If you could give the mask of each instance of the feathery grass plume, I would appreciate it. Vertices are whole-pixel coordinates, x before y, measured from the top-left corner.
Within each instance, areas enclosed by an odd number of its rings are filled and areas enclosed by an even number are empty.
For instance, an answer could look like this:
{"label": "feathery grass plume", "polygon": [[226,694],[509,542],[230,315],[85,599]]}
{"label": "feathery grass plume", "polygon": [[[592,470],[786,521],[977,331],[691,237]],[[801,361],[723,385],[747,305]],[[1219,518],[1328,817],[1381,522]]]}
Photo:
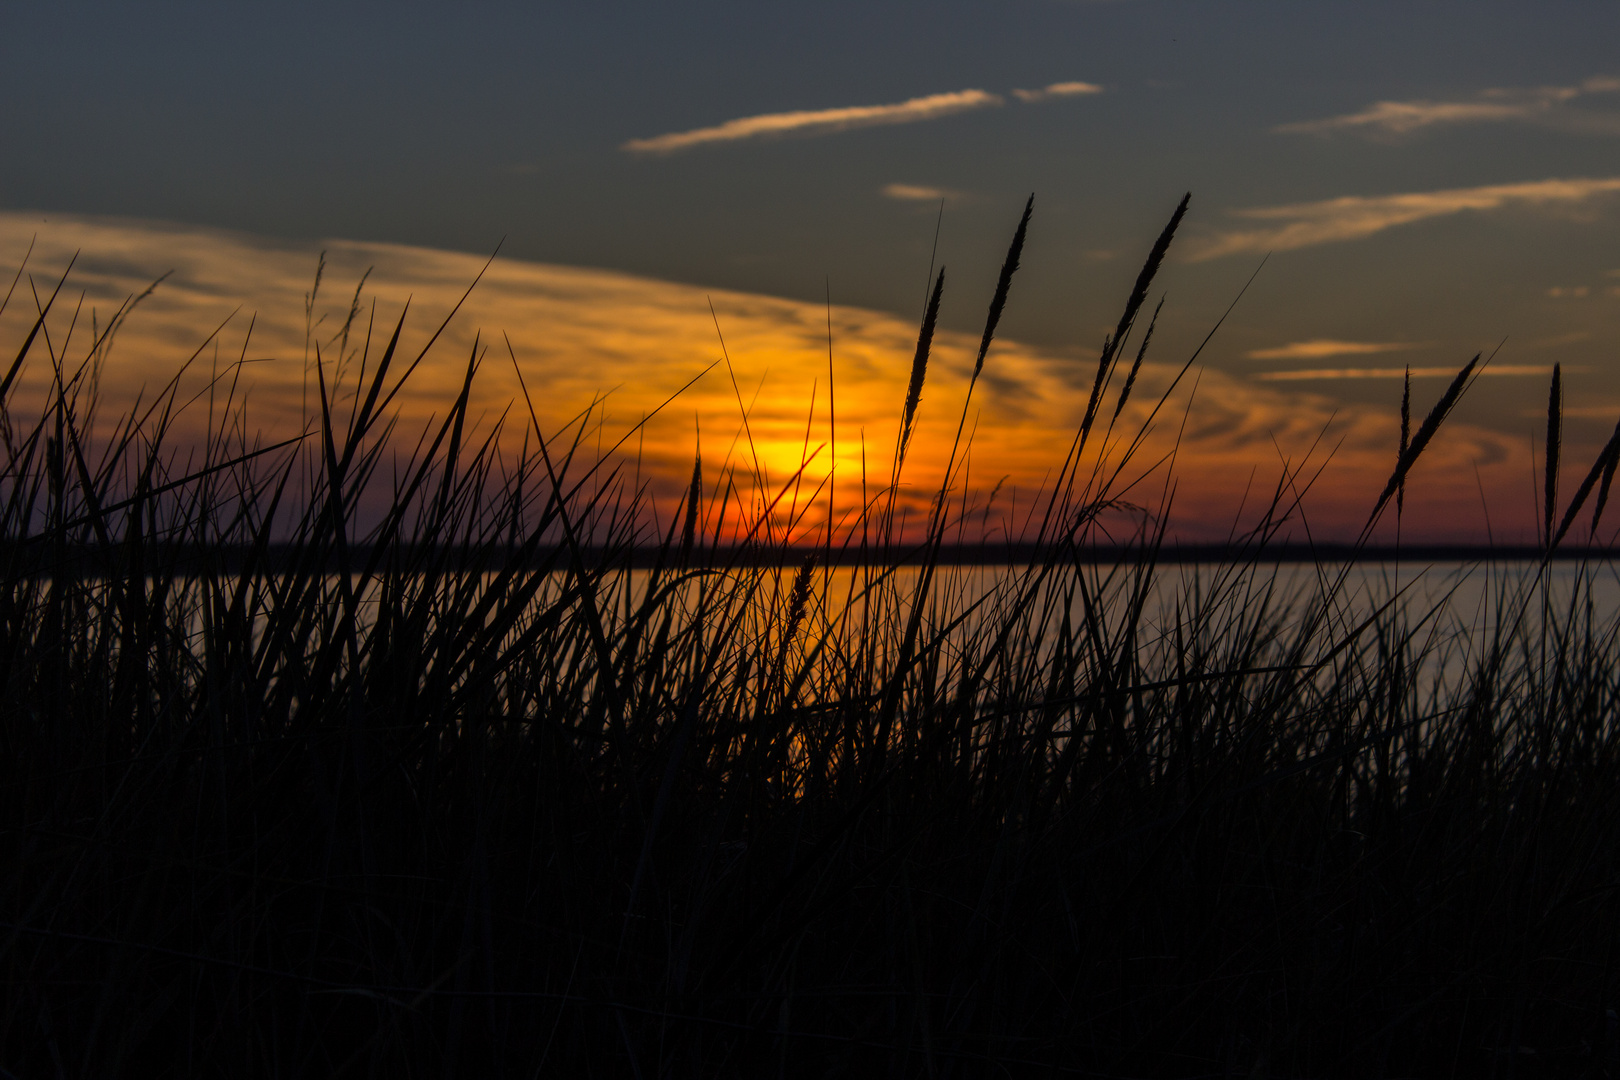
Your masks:
{"label": "feathery grass plume", "polygon": [[[1411,386],[1410,365],[1406,365],[1400,414],[1400,430],[1398,462],[1406,455],[1410,442],[1410,394]],[[1401,515],[1404,505],[1405,478],[1403,474],[1397,486],[1396,502],[1398,519]]]}
{"label": "feathery grass plume", "polygon": [[[953,483],[954,471],[976,385],[1008,297],[1013,274],[1017,271],[1032,212],[1034,196],[1032,192],[1026,202],[998,278],[998,283],[990,304],[983,334],[944,471],[940,490],[934,498],[929,528],[933,537],[932,548],[936,553],[943,540],[943,526],[945,521],[946,492]],[[932,577],[932,555],[920,579],[919,597],[927,593]],[[910,648],[909,642],[903,649],[908,652]]]}
{"label": "feathery grass plume", "polygon": [[974,390],[1009,294],[1012,277],[1018,268],[1035,197],[1030,193],[1001,270],[988,312],[983,336],[944,470],[940,488],[933,500],[928,523],[928,552],[914,590],[911,610],[899,651],[896,677],[891,677],[880,707],[878,724],[879,760],[886,749],[904,680],[899,677],[911,663],[928,596],[932,588],[940,549],[945,535],[947,496],[951,483]]}
{"label": "feathery grass plume", "polygon": [[1371,529],[1390,499],[1396,492],[1438,428],[1459,399],[1482,355],[1477,354],[1461,369],[1419,427],[1406,450],[1401,454],[1396,468],[1377,500],[1362,533],[1363,539]]}
{"label": "feathery grass plume", "polygon": [[1156,324],[1157,318],[1165,300],[1162,296],[1150,320],[1150,325],[1145,333],[1118,399],[1115,412],[1110,422],[1117,421],[1128,400],[1149,346]]}
{"label": "feathery grass plume", "polygon": [[702,479],[701,450],[695,450],[693,470],[690,483],[682,541],[682,552],[689,552],[694,542],[698,521],[700,503],[702,495]]}
{"label": "feathery grass plume", "polygon": [[899,457],[903,459],[911,437],[915,412],[919,404],[941,299],[945,269],[942,265],[937,276],[921,327],[905,399]]}
{"label": "feathery grass plume", "polygon": [[814,572],[818,562],[818,553],[813,551],[807,554],[796,575],[791,589],[787,622],[783,638],[783,647],[792,641],[805,614]]}
{"label": "feathery grass plume", "polygon": [[1561,366],[1555,362],[1551,379],[1547,410],[1547,421],[1545,457],[1543,542],[1550,552],[1554,542],[1553,528],[1556,512],[1558,471],[1561,445],[1562,391]]}
{"label": "feathery grass plume", "polygon": [[1079,444],[1084,445],[1095,420],[1110,371],[1114,364],[1117,352],[1133,324],[1172,241],[1175,233],[1190,204],[1190,191],[1181,199],[1171,217],[1152,247],[1133,287],[1114,333],[1105,339],[1091,396],[1081,427]]}
{"label": "feathery grass plume", "polygon": [[1022,249],[1032,211],[1034,197],[1032,192],[1028,199],[999,276],[997,286],[989,308],[985,328],[976,360],[972,378],[975,382],[981,372],[996,328],[1006,303],[1012,277],[1018,268]]}
{"label": "feathery grass plume", "polygon": [[1603,504],[1606,500],[1609,481],[1612,477],[1616,458],[1620,453],[1620,423],[1617,423],[1615,430],[1599,454],[1574,495],[1548,548],[1549,553],[1564,538],[1585,500],[1602,477],[1603,482],[1593,520],[1592,530],[1595,531]]}
{"label": "feathery grass plume", "polygon": [[1097,369],[1087,408],[1082,421],[1078,441],[1081,446],[1085,444],[1101,402],[1115,348],[1115,340],[1113,334],[1105,334],[1105,340],[1101,350]]}
{"label": "feathery grass plume", "polygon": [[1155,241],[1134,285],[1114,335],[1116,349],[1135,319],[1139,310],[1145,301],[1152,283],[1172,242],[1174,235],[1190,204],[1190,192],[1186,192],[1179,202],[1171,218]]}

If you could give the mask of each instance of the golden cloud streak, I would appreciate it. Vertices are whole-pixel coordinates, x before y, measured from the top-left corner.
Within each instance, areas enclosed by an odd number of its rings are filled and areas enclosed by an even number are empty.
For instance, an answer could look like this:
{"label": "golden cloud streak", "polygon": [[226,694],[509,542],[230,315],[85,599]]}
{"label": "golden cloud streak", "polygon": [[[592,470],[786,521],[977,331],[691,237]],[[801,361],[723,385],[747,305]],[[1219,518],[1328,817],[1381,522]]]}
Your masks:
{"label": "golden cloud streak", "polygon": [[627,152],[646,154],[667,154],[701,145],[792,134],[818,135],[871,126],[910,123],[935,119],[965,111],[1002,105],[1002,97],[977,89],[928,95],[893,104],[793,111],[738,118],[718,125],[627,141],[621,148]]}
{"label": "golden cloud streak", "polygon": [[961,193],[948,189],[929,186],[898,183],[890,183],[880,190],[888,198],[905,201],[937,202],[943,199],[949,201],[959,198]]}
{"label": "golden cloud streak", "polygon": [[1053,83],[1039,90],[1016,89],[1011,92],[1017,99],[1025,103],[1036,103],[1054,98],[1098,94],[1103,92],[1104,87],[1092,83],[1077,81]]}
{"label": "golden cloud streak", "polygon": [[1305,360],[1324,359],[1332,356],[1373,354],[1407,350],[1418,347],[1412,343],[1391,342],[1387,343],[1357,342],[1328,339],[1314,339],[1307,341],[1290,343],[1280,346],[1252,350],[1246,353],[1247,358],[1259,360]]}

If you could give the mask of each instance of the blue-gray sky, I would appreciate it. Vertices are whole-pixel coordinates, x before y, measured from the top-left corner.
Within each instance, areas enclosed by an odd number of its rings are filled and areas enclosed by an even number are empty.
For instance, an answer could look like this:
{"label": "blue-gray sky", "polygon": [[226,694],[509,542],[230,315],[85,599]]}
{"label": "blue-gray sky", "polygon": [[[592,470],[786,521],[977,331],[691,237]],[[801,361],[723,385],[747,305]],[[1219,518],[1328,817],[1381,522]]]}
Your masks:
{"label": "blue-gray sky", "polygon": [[[834,301],[914,317],[920,308],[941,192],[946,200],[938,251],[951,273],[945,324],[975,330],[1024,195],[1035,191],[1037,213],[1004,333],[1053,349],[1095,354],[1153,237],[1184,190],[1193,208],[1162,284],[1170,290],[1163,359],[1197,341],[1269,250],[1274,253],[1207,360],[1238,379],[1412,366],[1436,371],[1507,338],[1499,364],[1536,370],[1558,360],[1568,368],[1573,437],[1593,441],[1620,411],[1620,95],[1620,6],[1610,3],[1031,2],[989,4],[273,6],[13,4],[0,40],[0,210],[160,219],[294,239],[345,238],[484,252],[505,236],[505,255],[819,302],[829,283]],[[845,115],[890,123],[773,122],[787,134],[690,140],[667,153],[636,150],[642,141],[768,116],[917,102],[910,112]],[[1470,398],[1468,420],[1507,434],[1525,434],[1546,380],[1531,374],[1483,381]],[[1296,377],[1288,385],[1338,401],[1394,403],[1400,385],[1391,379]],[[1086,92],[1030,93],[1077,82]]]}

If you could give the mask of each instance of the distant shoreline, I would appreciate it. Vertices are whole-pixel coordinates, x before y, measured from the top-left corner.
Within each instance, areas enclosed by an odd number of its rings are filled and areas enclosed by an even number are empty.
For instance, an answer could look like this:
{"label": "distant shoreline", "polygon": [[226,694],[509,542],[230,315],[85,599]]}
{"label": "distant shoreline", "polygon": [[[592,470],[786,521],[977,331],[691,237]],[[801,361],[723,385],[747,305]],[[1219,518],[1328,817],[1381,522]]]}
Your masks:
{"label": "distant shoreline", "polygon": [[[1211,544],[1165,544],[1155,559],[1160,564],[1272,564],[1331,563],[1540,562],[1545,555],[1540,547],[1528,545],[1421,544],[1361,547],[1328,543],[1313,545],[1286,544],[1257,548]],[[627,549],[581,548],[581,561],[590,566],[672,567],[680,563],[689,568],[800,566],[809,558],[835,566],[914,566],[923,564],[927,552],[920,546],[866,549],[801,546],[700,547],[683,556],[677,546],[643,545]],[[320,555],[318,566],[309,566],[307,549],[271,543],[257,559],[249,546],[174,545],[150,546],[142,555],[143,573],[236,573],[255,563],[257,572],[283,573],[296,567],[337,572],[341,556],[334,550]],[[51,577],[56,567],[78,574],[122,573],[124,547],[72,544],[60,549],[39,538],[0,545],[0,577]],[[938,566],[1016,566],[1039,561],[1039,549],[1033,544],[942,545]],[[455,544],[437,549],[442,569],[506,568],[517,551],[506,546],[467,549]],[[1142,559],[1143,547],[1081,546],[1066,560],[1094,566]],[[1562,545],[1550,555],[1553,563],[1620,560],[1620,548]],[[565,569],[571,561],[568,548],[547,544],[520,557],[523,567]],[[357,572],[366,568],[373,551],[368,545],[353,545],[341,557]]]}

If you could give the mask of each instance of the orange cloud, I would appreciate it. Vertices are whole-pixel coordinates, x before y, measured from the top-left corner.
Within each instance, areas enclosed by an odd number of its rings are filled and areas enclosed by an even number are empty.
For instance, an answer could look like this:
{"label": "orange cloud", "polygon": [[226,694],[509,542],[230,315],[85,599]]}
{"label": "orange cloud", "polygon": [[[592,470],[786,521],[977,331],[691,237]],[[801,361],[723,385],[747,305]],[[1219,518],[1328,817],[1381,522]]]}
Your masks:
{"label": "orange cloud", "polygon": [[[700,445],[709,485],[730,469],[743,497],[752,498],[754,469],[773,488],[790,478],[808,454],[802,498],[827,482],[802,526],[819,529],[832,490],[832,514],[842,522],[885,485],[917,334],[913,319],[837,305],[830,312],[837,429],[829,425],[828,312],[824,305],[645,279],[619,273],[497,259],[430,349],[429,340],[485,263],[484,257],[389,244],[327,241],[324,279],[305,320],[318,247],[174,225],[0,213],[0,264],[16,265],[37,232],[29,270],[42,285],[82,251],[64,294],[84,295],[79,327],[66,345],[70,368],[90,340],[85,330],[166,270],[174,271],[124,326],[100,373],[102,426],[141,396],[146,402],[193,353],[197,358],[182,381],[175,435],[199,439],[210,422],[209,375],[227,373],[212,395],[213,424],[230,408],[249,443],[304,431],[316,413],[313,364],[317,345],[341,415],[352,407],[362,361],[374,368],[381,345],[410,299],[396,373],[427,347],[423,362],[392,404],[401,451],[457,394],[475,339],[484,356],[472,389],[470,444],[487,437],[504,414],[498,446],[515,453],[529,421],[506,345],[509,338],[548,438],[574,439],[588,416],[581,454],[605,452],[632,431],[619,456],[652,492],[672,500],[685,484]],[[1111,434],[1101,422],[1086,461],[1105,445],[1116,460],[1130,433],[1148,432],[1123,478],[1136,505],[1158,507],[1174,453],[1174,521],[1181,536],[1224,536],[1253,476],[1264,487],[1283,462],[1334,457],[1311,503],[1315,534],[1354,533],[1393,462],[1398,435],[1393,409],[1351,405],[1206,368],[1190,374],[1155,417],[1151,410],[1175,377],[1176,364],[1149,360]],[[1070,356],[1010,339],[993,346],[967,418],[971,461],[953,489],[972,511],[1003,481],[986,529],[1014,529],[1061,461],[1089,400],[1095,355]],[[1405,535],[1421,536],[1423,512],[1442,536],[1480,518],[1475,487],[1424,482],[1479,465],[1487,489],[1517,494],[1523,473],[1520,442],[1457,420],[1436,441],[1413,477]],[[977,349],[977,334],[938,333],[903,484],[903,502],[922,510],[941,481]],[[49,365],[36,356],[13,395],[14,413],[43,405],[50,388]],[[0,322],[0,343],[19,340],[33,311],[16,300]],[[52,319],[52,347],[61,352],[73,303]],[[346,346],[339,333],[369,267]],[[1115,414],[1120,378],[1103,399],[1103,422]],[[946,303],[979,306],[983,298],[947,294]]]}

